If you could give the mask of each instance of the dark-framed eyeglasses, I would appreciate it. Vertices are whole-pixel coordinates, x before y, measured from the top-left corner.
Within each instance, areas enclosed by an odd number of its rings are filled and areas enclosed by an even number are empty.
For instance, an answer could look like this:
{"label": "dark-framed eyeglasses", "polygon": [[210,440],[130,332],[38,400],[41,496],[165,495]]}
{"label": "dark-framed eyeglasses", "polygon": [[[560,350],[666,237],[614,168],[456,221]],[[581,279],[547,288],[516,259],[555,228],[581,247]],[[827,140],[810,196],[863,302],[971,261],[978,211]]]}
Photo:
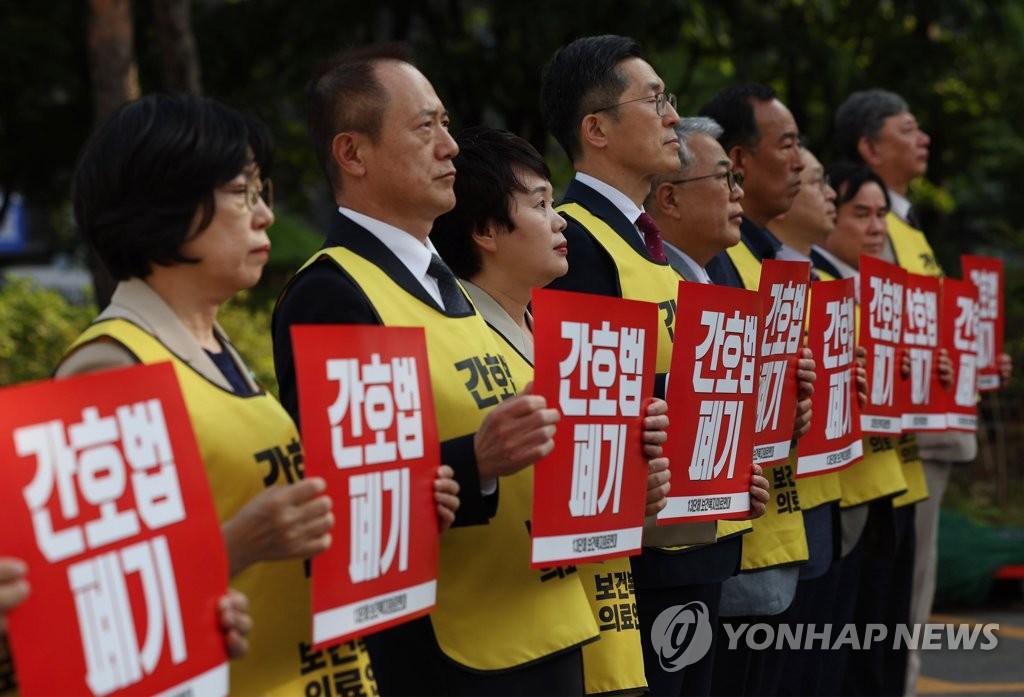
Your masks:
{"label": "dark-framed eyeglasses", "polygon": [[653,98],[657,115],[662,117],[665,113],[667,103],[675,110],[677,103],[677,98],[675,94],[663,91],[652,95],[646,96],[609,105],[596,109],[591,113],[597,113],[620,106],[631,103],[650,100]]}
{"label": "dark-framed eyeglasses", "polygon": [[730,192],[734,191],[738,187],[742,188],[744,180],[743,174],[730,170],[726,171],[695,177],[670,181],[671,184],[682,184],[702,180],[716,178],[724,178],[728,185]]}
{"label": "dark-framed eyeglasses", "polygon": [[251,211],[255,210],[261,199],[271,210],[273,207],[273,185],[270,178],[265,178],[259,179],[255,177],[247,178],[245,192],[245,203],[247,208]]}

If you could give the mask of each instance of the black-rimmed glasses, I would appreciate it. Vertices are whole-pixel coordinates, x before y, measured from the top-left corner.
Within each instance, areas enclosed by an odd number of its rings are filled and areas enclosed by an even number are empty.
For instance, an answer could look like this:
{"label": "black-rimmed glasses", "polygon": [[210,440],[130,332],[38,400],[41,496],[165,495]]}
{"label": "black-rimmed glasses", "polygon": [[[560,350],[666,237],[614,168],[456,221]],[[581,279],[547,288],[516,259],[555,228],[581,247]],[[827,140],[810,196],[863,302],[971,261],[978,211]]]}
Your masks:
{"label": "black-rimmed glasses", "polygon": [[255,210],[262,198],[268,208],[273,208],[273,186],[270,178],[265,178],[259,179],[255,177],[247,178],[245,192],[245,204],[250,211]]}
{"label": "black-rimmed glasses", "polygon": [[596,109],[591,113],[596,113],[621,106],[626,104],[654,99],[657,116],[664,116],[666,104],[670,105],[675,110],[677,103],[677,98],[675,94],[663,91],[652,95],[646,96],[609,105]]}
{"label": "black-rimmed glasses", "polygon": [[744,180],[743,174],[729,170],[726,171],[695,177],[670,181],[671,184],[680,184],[707,179],[718,178],[722,178],[726,179],[730,192],[734,191],[738,187],[742,188]]}

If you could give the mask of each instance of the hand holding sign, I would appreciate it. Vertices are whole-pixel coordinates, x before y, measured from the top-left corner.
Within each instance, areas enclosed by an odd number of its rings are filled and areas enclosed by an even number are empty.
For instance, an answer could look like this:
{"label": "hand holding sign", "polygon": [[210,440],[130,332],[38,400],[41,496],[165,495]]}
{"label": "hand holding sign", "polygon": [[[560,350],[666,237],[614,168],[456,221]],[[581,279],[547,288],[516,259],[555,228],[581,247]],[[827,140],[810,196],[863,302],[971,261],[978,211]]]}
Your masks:
{"label": "hand holding sign", "polygon": [[474,437],[474,448],[481,480],[493,479],[512,474],[548,455],[554,447],[555,424],[561,419],[557,409],[549,408],[544,397],[534,393],[530,382],[517,396],[507,399],[488,413]]}
{"label": "hand holding sign", "polygon": [[229,555],[231,577],[236,575],[254,563],[287,559],[304,559],[312,557],[328,549],[331,543],[330,531],[334,524],[330,498],[323,494],[327,486],[322,478],[312,477],[293,484],[267,488],[251,500],[234,516],[221,525]]}

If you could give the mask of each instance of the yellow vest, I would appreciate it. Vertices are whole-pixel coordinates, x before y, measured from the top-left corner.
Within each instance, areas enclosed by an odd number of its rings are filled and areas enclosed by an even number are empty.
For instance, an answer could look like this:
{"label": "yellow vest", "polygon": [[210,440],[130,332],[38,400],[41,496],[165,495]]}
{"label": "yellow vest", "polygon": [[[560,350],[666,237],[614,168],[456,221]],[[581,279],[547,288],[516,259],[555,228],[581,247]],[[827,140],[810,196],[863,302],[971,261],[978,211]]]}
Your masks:
{"label": "yellow vest", "polygon": [[[556,579],[570,580],[579,587],[580,598],[585,596],[588,623],[580,620],[581,625],[592,627],[591,637],[599,633],[599,640],[586,643],[582,648],[586,694],[600,694],[647,689],[631,566],[627,556],[600,562],[541,570],[527,570],[531,576],[539,576],[541,581],[551,585]],[[533,485],[533,468],[529,467],[516,475],[527,474],[529,484],[516,530],[523,543],[517,537],[515,547],[523,550],[516,558],[528,560],[530,556],[528,523]],[[533,379],[533,366],[495,330],[495,336],[504,349],[517,384],[525,384]],[[568,620],[571,612],[579,614],[577,597],[550,603],[553,607],[531,610],[539,617],[559,617]],[[508,503],[506,481],[503,477],[501,485],[501,502],[493,526]],[[507,602],[505,584],[501,584],[501,593],[493,601],[499,606]],[[510,579],[510,583],[521,583],[519,579]],[[495,583],[501,579],[492,575]],[[528,568],[527,561],[520,568]],[[486,626],[500,626],[485,622]]]}
{"label": "yellow vest", "polygon": [[[219,520],[226,521],[267,486],[287,484],[290,478],[280,467],[268,468],[267,462],[280,462],[282,457],[293,462],[297,476],[302,476],[302,452],[297,431],[290,417],[273,397],[265,392],[243,397],[220,388],[195,371],[150,334],[125,319],[113,319],[92,324],[76,341],[70,350],[104,337],[117,341],[145,364],[172,361],[202,456]],[[368,695],[377,691],[363,642],[349,642],[317,653],[310,649],[311,629],[310,586],[301,560],[255,563],[230,580],[230,585],[247,595],[254,626],[249,638],[250,650],[245,659],[230,661],[230,686],[232,695],[292,695],[308,693],[316,685],[326,684],[338,671],[357,669],[355,680]],[[276,473],[276,480],[264,482]]]}
{"label": "yellow vest", "polygon": [[[441,536],[437,608],[430,617],[438,643],[448,658],[471,669],[485,671],[501,670],[524,664],[594,639],[598,632],[577,574],[545,580],[545,573],[529,569],[530,541],[527,525],[531,508],[533,478],[532,467],[501,480],[498,512],[488,525],[456,527]],[[322,251],[359,284],[386,326],[422,326],[425,332],[431,381],[440,439],[446,440],[476,432],[486,413],[495,405],[480,406],[466,387],[467,372],[455,367],[469,358],[499,357],[512,381],[510,396],[523,387],[530,374],[523,369],[521,357],[500,345],[479,314],[454,319],[410,295],[376,265],[346,248],[335,247]]]}
{"label": "yellow vest", "polygon": [[[890,211],[887,215],[888,232],[897,262],[901,267],[912,273],[933,276],[945,275],[924,233],[910,225]],[[910,504],[927,498],[928,494],[923,465],[918,453],[913,434],[904,434],[900,441],[900,453],[908,488],[907,493],[894,501],[894,506],[898,507]]]}
{"label": "yellow vest", "polygon": [[[804,489],[810,487],[813,499],[820,500],[825,497],[820,485],[810,480],[818,478],[795,478],[795,450],[791,450],[789,461],[764,468],[764,475],[769,483],[769,499],[764,515],[753,521],[752,531],[743,538],[741,570],[761,569],[807,561],[808,549],[802,514],[804,494]],[[726,250],[740,275],[746,289],[757,291],[761,272],[761,261],[741,242]]]}
{"label": "yellow vest", "polygon": [[889,238],[892,244],[894,254],[898,265],[912,273],[931,276],[944,276],[943,271],[924,233],[905,222],[894,213],[890,211],[887,215],[886,220]]}
{"label": "yellow vest", "polygon": [[651,302],[659,306],[661,321],[659,327],[656,369],[658,373],[666,373],[670,370],[675,316],[675,310],[678,291],[678,277],[674,270],[666,264],[654,262],[639,254],[606,223],[576,203],[566,203],[556,208],[559,212],[575,220],[586,229],[596,242],[606,250],[614,262],[621,291],[621,298]]}

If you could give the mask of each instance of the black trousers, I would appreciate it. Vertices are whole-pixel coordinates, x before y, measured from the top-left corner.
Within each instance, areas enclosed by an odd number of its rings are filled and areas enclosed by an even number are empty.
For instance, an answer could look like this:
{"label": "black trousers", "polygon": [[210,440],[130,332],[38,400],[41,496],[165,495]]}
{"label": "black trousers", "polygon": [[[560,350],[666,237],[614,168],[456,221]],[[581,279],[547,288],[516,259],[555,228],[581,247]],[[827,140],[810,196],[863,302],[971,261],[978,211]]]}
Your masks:
{"label": "black trousers", "polygon": [[[579,647],[510,670],[481,672],[462,667],[444,656],[436,640],[429,618],[421,618],[367,637],[365,641],[381,697],[428,696],[458,696],[541,695],[580,696],[584,694],[582,652]],[[487,631],[501,631],[501,627],[492,627]]]}

